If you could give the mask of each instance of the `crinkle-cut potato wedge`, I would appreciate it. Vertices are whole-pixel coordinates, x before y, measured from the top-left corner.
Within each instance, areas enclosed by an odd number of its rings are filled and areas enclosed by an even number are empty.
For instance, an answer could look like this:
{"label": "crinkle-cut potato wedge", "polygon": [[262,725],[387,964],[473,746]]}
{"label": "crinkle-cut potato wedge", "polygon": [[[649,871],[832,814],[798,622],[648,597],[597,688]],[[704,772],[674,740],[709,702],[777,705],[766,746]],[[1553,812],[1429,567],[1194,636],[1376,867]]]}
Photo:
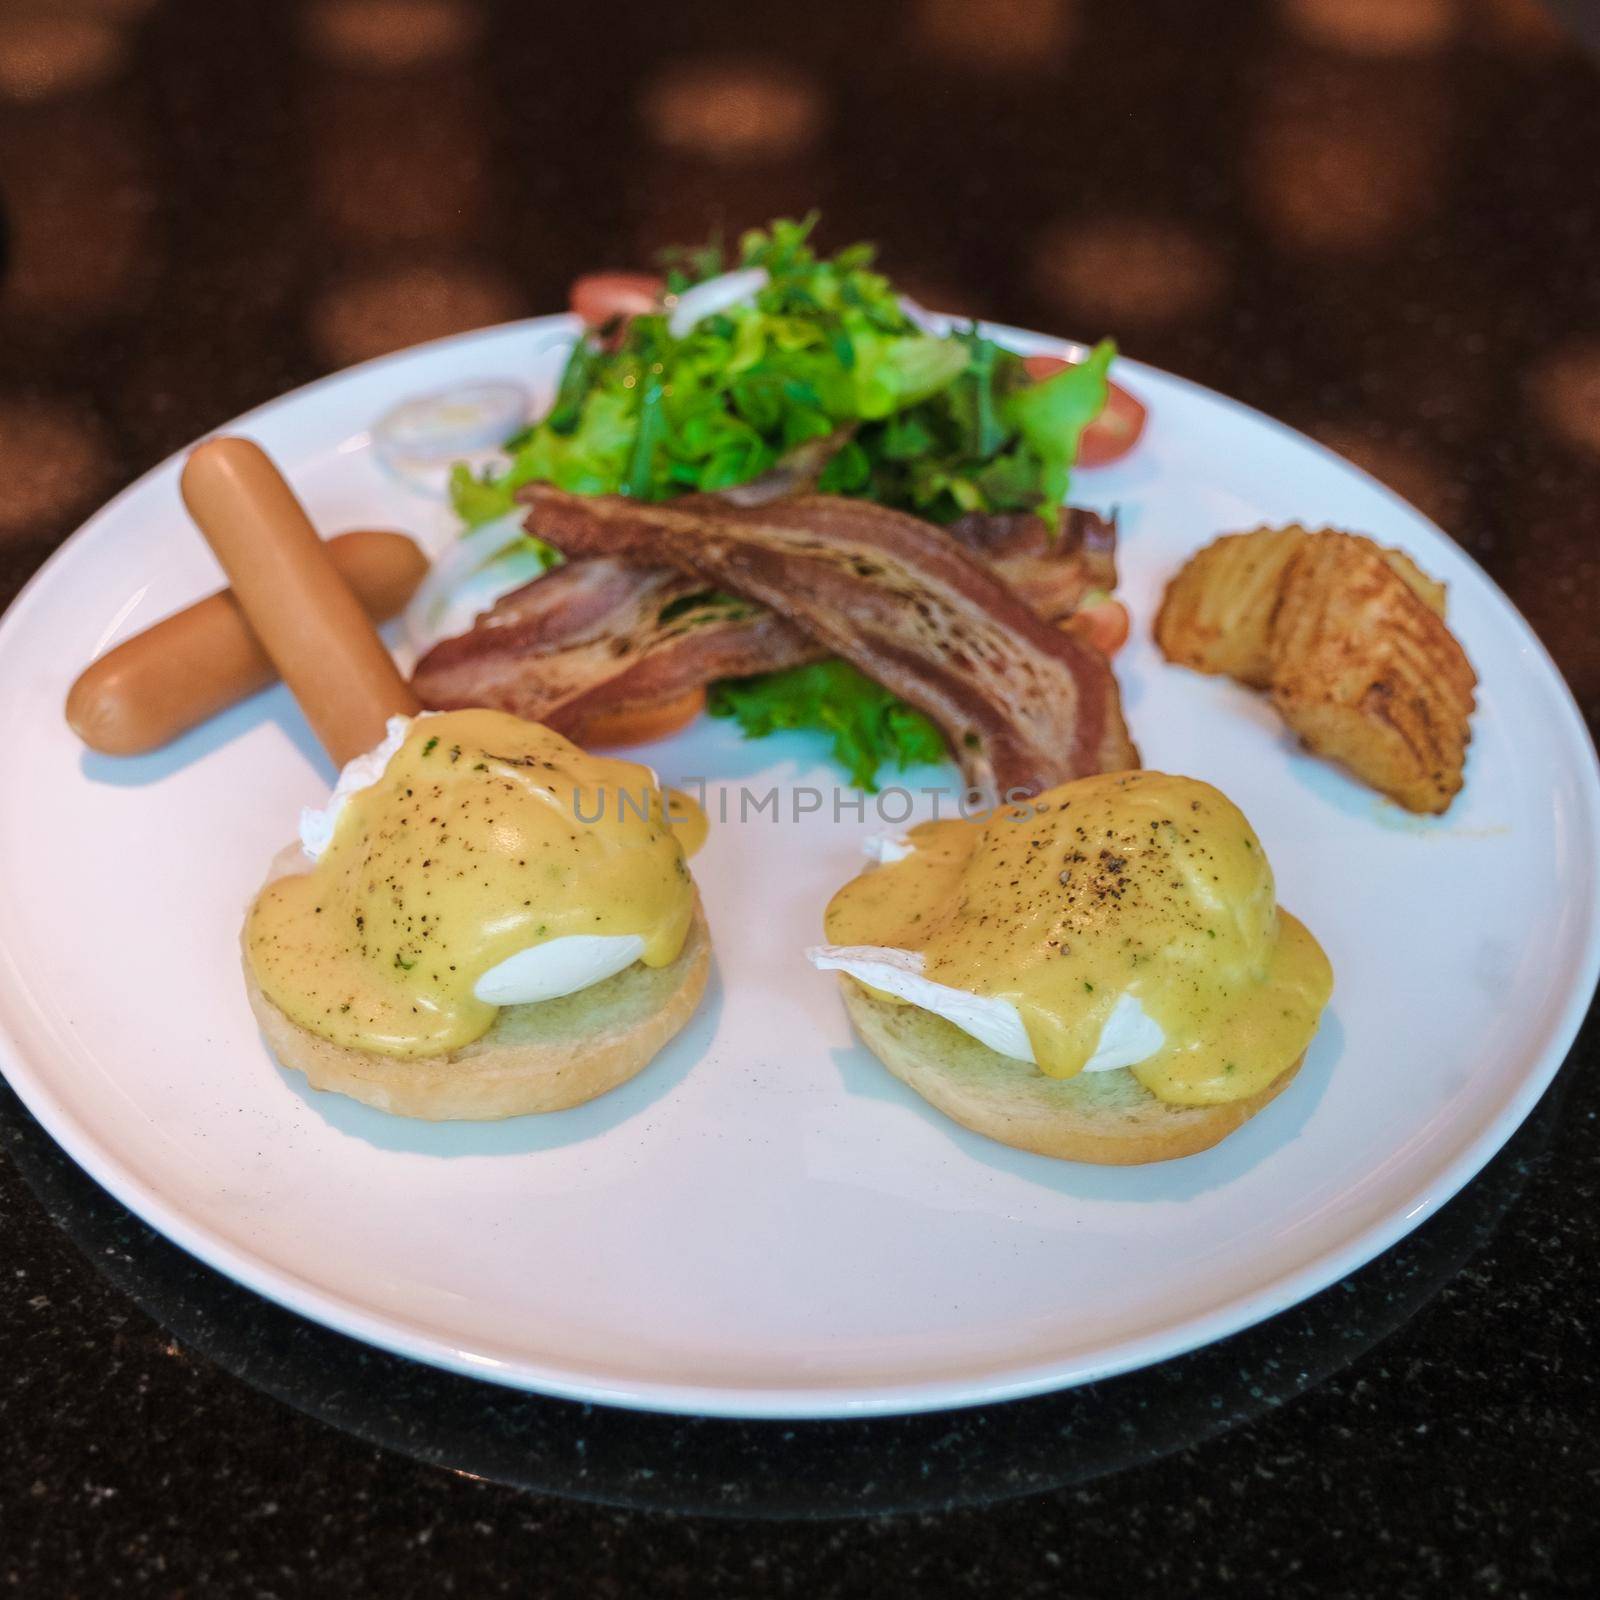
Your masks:
{"label": "crinkle-cut potato wedge", "polygon": [[1423,572],[1405,553],[1356,534],[1290,525],[1221,537],[1195,555],[1169,584],[1155,627],[1156,638],[1168,659],[1202,672],[1227,675],[1251,687],[1269,690],[1280,713],[1311,751],[1341,761],[1366,782],[1415,812],[1443,812],[1461,785],[1476,680],[1472,667],[1444,623],[1446,587]]}
{"label": "crinkle-cut potato wedge", "polygon": [[1310,540],[1346,540],[1383,558],[1436,616],[1445,615],[1445,586],[1427,576],[1403,551],[1380,546],[1364,536],[1332,530],[1313,531],[1294,524],[1220,537],[1195,555],[1169,584],[1154,628],[1157,640],[1168,659],[1204,673],[1230,676],[1252,688],[1266,689],[1271,681],[1270,634],[1286,568],[1298,550]]}
{"label": "crinkle-cut potato wedge", "polygon": [[1443,813],[1461,786],[1477,677],[1458,642],[1406,578],[1372,541],[1326,536],[1303,542],[1286,565],[1270,632],[1271,697],[1275,706],[1309,750],[1343,763],[1362,779],[1414,812]]}
{"label": "crinkle-cut potato wedge", "polygon": [[1429,576],[1403,551],[1390,547],[1379,546],[1362,535],[1344,535],[1362,546],[1379,554],[1435,616],[1443,620],[1446,615],[1446,587],[1444,583]]}
{"label": "crinkle-cut potato wedge", "polygon": [[1222,536],[1192,557],[1168,586],[1155,625],[1155,637],[1168,659],[1201,672],[1232,677],[1251,687],[1266,688],[1270,680],[1270,626],[1279,595],[1283,570],[1294,553],[1311,535],[1299,525]]}

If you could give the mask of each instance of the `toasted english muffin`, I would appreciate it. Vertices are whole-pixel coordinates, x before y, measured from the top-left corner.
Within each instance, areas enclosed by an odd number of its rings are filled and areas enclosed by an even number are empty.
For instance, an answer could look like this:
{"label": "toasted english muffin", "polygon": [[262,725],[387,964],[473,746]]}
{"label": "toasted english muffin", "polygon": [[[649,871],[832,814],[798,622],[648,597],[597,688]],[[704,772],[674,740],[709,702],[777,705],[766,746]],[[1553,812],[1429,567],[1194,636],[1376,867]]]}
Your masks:
{"label": "toasted english muffin", "polygon": [[[681,953],[668,965],[654,969],[639,963],[574,994],[538,1003],[502,1007],[487,1034],[460,1049],[434,1057],[404,1058],[364,1051],[331,1042],[293,1022],[260,988],[241,939],[247,993],[252,1010],[279,1063],[303,1073],[313,1088],[338,1092],[386,1112],[428,1120],[491,1120],[566,1109],[589,1101],[636,1076],[689,1020],[703,994],[709,971],[711,937],[699,902]],[[299,855],[297,846],[281,853],[272,876],[280,876]]]}
{"label": "toasted english muffin", "polygon": [[1131,1165],[1169,1160],[1209,1149],[1247,1121],[1290,1083],[1304,1058],[1297,1059],[1258,1094],[1236,1101],[1210,1106],[1178,1106],[1160,1100],[1125,1069],[1053,1079],[1031,1064],[998,1054],[947,1021],[919,1007],[882,1000],[848,976],[840,979],[845,1005],[863,1042],[893,1074],[953,1120],[998,1142],[1046,1156],[1092,1164]]}

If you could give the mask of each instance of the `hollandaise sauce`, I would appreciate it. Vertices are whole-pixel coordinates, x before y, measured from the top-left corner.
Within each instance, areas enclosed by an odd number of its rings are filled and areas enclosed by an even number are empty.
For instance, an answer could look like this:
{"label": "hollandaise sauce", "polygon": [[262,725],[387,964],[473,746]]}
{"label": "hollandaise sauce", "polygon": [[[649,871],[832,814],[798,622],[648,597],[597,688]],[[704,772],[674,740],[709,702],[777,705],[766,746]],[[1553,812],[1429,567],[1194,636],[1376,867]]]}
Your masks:
{"label": "hollandaise sauce", "polygon": [[[518,952],[567,935],[634,935],[643,942],[642,962],[661,967],[678,957],[692,922],[695,890],[664,797],[647,767],[590,756],[551,730],[498,711],[474,710],[416,719],[376,783],[349,796],[338,815],[331,841],[309,873],[273,881],[257,898],[245,930],[249,961],[265,994],[296,1023],[335,1043],[396,1056],[438,1055],[469,1043],[489,1030],[498,1009],[473,995],[478,978]],[[691,830],[699,810],[686,796],[674,808]]]}
{"label": "hollandaise sauce", "polygon": [[931,822],[911,830],[909,856],[863,874],[836,894],[826,913],[826,938],[835,945],[888,947],[922,953],[926,979],[981,996],[1007,999],[1017,1007],[1040,1070],[1065,1079],[1084,1069],[1119,998],[1132,995],[1166,1036],[1157,1053],[1130,1069],[1144,1086],[1168,1103],[1209,1105],[1259,1092],[1298,1058],[1314,1034],[1333,985],[1328,959],[1303,924],[1276,906],[1273,874],[1258,839],[1239,809],[1207,783],[1152,772],[1128,772],[1072,782],[986,819]]}
{"label": "hollandaise sauce", "polygon": [[664,791],[667,820],[687,856],[693,857],[704,844],[708,835],[709,821],[704,809],[695,798],[676,788],[669,788]]}

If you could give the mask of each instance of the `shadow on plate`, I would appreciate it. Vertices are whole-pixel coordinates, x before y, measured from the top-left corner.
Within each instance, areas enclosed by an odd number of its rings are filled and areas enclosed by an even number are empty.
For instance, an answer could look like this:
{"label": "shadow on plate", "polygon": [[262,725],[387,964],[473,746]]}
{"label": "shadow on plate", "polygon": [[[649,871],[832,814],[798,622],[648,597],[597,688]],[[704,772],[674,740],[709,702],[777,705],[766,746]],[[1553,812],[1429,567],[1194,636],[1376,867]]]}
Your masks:
{"label": "shadow on plate", "polygon": [[[80,771],[90,784],[123,787],[143,787],[156,784],[194,765],[264,723],[276,723],[284,737],[323,778],[330,790],[338,773],[286,690],[276,685],[252,695],[194,728],[164,747],[138,756],[112,756],[86,749],[80,754]],[[286,818],[285,835],[291,835],[296,818]]]}
{"label": "shadow on plate", "polygon": [[1493,1234],[1548,1143],[1571,1072],[1564,1072],[1508,1144],[1465,1190],[1390,1252],[1314,1298],[1227,1340],[1139,1372],[1029,1400],[919,1416],[812,1422],[745,1422],[636,1413],[529,1395],[436,1370],[358,1344],[268,1303],[203,1266],[143,1225],[77,1169],[0,1082],[0,1134],[29,1187],[95,1266],[184,1344],[258,1389],[359,1438],[444,1468],[550,1495],[609,1505],[741,1518],[827,1519],[976,1505],[1048,1492],[1140,1465],[1219,1435],[1297,1397],[1358,1358],[1426,1305]]}

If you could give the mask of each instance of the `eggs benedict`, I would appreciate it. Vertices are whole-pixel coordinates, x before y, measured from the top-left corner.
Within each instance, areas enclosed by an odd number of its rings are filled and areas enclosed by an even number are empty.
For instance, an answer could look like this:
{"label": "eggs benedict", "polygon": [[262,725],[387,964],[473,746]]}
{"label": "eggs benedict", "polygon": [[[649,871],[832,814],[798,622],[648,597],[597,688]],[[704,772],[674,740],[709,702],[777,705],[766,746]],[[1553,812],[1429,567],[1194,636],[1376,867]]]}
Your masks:
{"label": "eggs benedict", "polygon": [[574,1106],[636,1075],[691,1015],[706,983],[710,946],[679,830],[704,834],[692,802],[664,794],[648,767],[588,755],[552,730],[496,710],[392,718],[382,744],[347,764],[327,808],[304,813],[300,843],[251,906],[242,937],[250,1004],[281,1062],[304,1072],[311,1083],[400,1114],[428,1118],[496,1118]]}
{"label": "eggs benedict", "polygon": [[863,1040],[894,1073],[958,1122],[1007,1144],[1066,1159],[1123,1165],[1172,1158],[1208,1148],[1260,1110],[1293,1078],[1332,992],[1332,968],[1310,932],[1276,903],[1273,875],[1259,840],[1238,808],[1210,784],[1155,772],[1132,771],[1072,781],[986,819],[925,822],[832,898],[825,916],[826,943],[807,952],[815,966],[840,972],[847,1008]]}

